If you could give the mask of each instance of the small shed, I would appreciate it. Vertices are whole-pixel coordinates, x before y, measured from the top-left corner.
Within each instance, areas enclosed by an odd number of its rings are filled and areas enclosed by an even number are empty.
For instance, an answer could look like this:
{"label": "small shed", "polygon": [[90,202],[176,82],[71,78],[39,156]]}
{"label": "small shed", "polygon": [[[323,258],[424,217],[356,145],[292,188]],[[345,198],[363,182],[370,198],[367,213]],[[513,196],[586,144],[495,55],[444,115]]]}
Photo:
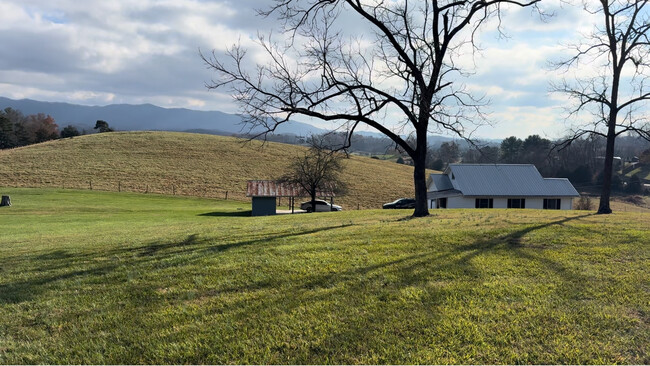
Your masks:
{"label": "small shed", "polygon": [[[269,180],[249,180],[247,183],[247,197],[252,197],[252,216],[262,216],[275,215],[277,206],[277,198],[288,198],[291,207],[292,213],[294,212],[295,200],[296,197],[306,197],[310,195],[300,187],[281,182]],[[334,197],[334,192],[317,192],[317,197]]]}

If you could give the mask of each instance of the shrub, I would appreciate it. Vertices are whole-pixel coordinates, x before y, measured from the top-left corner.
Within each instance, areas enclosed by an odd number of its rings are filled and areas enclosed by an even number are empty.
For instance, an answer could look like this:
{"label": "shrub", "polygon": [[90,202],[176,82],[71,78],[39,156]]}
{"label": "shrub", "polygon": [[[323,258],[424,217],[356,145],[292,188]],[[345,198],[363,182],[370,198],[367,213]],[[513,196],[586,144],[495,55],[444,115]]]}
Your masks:
{"label": "shrub", "polygon": [[638,194],[642,192],[643,186],[641,180],[639,176],[635,174],[630,179],[626,188],[626,192],[634,194]]}
{"label": "shrub", "polygon": [[644,201],[642,197],[638,195],[631,195],[633,196],[628,196],[624,198],[624,201],[638,206],[643,205]]}
{"label": "shrub", "polygon": [[581,196],[580,197],[576,203],[575,208],[577,210],[593,210],[593,205],[590,197],[585,195]]}
{"label": "shrub", "polygon": [[80,133],[77,128],[71,125],[68,125],[68,126],[62,129],[60,134],[61,136],[61,138],[66,138],[78,136],[80,135]]}

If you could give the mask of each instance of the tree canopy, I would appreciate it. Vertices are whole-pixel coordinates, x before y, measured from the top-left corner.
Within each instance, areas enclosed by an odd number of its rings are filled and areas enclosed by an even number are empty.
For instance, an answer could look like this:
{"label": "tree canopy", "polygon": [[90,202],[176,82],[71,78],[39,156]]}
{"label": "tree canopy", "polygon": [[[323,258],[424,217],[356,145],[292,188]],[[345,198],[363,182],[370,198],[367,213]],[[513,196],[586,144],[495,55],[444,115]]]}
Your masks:
{"label": "tree canopy", "polygon": [[[344,131],[348,137],[346,147],[358,126],[370,126],[388,137],[414,161],[415,216],[427,216],[426,181],[427,134],[431,131],[445,131],[467,140],[475,126],[485,120],[481,108],[486,102],[468,90],[458,80],[466,74],[457,60],[464,51],[474,49],[474,35],[487,20],[500,14],[501,8],[506,5],[525,7],[534,6],[540,0],[471,0],[381,1],[341,0],[276,0],[271,8],[261,13],[267,16],[277,16],[282,26],[281,30],[288,38],[288,42],[277,42],[269,37],[260,36],[259,41],[266,53],[267,63],[258,63],[254,69],[249,68],[245,50],[237,44],[225,54],[202,55],[204,61],[218,76],[207,86],[212,89],[228,87],[238,102],[251,128],[261,130],[260,135],[271,132],[297,115],[334,122],[333,129]],[[345,33],[338,20],[342,13],[353,18],[373,31],[374,39],[371,43]],[[405,129],[411,134],[406,137],[397,131]],[[388,113],[396,118],[386,119]]]}

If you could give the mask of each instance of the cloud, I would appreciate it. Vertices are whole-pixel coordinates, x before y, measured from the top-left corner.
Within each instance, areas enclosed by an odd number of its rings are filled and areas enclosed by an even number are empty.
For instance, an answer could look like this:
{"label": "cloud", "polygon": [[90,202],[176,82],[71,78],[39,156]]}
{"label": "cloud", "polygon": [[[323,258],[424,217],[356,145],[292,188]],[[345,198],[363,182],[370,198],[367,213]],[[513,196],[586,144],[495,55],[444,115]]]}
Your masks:
{"label": "cloud", "polygon": [[[232,112],[238,111],[226,91],[208,92],[204,86],[213,76],[199,58],[198,50],[220,52],[237,42],[250,49],[251,60],[266,60],[255,43],[258,31],[265,35],[274,29],[274,35],[282,39],[278,31],[279,23],[274,17],[264,18],[256,15],[256,9],[265,9],[271,4],[271,0],[115,0],[111,1],[45,0],[0,0],[0,46],[4,51],[0,61],[0,96],[91,104],[124,103],[152,103],[167,107],[181,107]],[[559,112],[553,112],[563,101],[548,95],[548,82],[558,77],[547,69],[547,60],[562,56],[562,44],[575,39],[577,30],[588,31],[593,20],[579,9],[567,6],[560,0],[546,0],[544,7],[557,15],[544,23],[527,8],[508,7],[502,18],[510,39],[499,38],[494,20],[485,25],[479,39],[483,50],[476,58],[466,53],[458,64],[476,72],[470,78],[457,80],[474,92],[485,95],[492,100],[490,110],[505,124],[494,132],[486,130],[489,135],[503,134],[507,131],[534,131],[540,128],[551,130],[551,121],[562,117]],[[343,11],[339,24],[345,24],[347,33],[362,36],[364,46],[371,46],[373,38],[366,23],[357,20],[351,12]]]}

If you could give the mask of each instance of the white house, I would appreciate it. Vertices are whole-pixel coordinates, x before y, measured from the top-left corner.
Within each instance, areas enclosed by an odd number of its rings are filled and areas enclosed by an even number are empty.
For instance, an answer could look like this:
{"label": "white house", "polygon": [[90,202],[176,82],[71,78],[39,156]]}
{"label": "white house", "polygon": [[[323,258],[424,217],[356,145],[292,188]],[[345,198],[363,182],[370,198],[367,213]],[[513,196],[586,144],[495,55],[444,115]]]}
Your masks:
{"label": "white house", "polygon": [[431,174],[427,182],[428,190],[427,196],[430,208],[516,208],[539,209],[555,209],[570,210],[573,206],[573,198],[579,197],[579,194],[567,178],[543,178],[534,165],[530,164],[450,164],[442,174]]}

